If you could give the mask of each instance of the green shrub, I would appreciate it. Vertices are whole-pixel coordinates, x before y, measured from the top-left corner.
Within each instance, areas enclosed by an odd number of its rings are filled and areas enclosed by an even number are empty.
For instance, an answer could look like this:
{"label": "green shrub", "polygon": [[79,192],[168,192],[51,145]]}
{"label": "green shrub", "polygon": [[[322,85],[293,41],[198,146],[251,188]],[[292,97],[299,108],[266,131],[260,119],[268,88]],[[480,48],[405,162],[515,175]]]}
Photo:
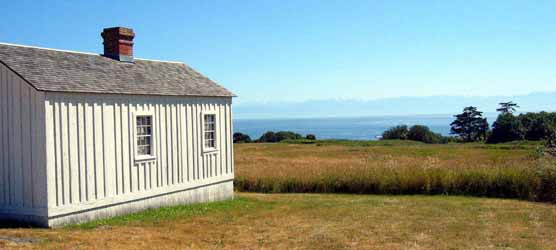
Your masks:
{"label": "green shrub", "polygon": [[256,141],[259,142],[267,142],[271,143],[278,142],[276,135],[273,131],[269,131],[265,133]]}
{"label": "green shrub", "polygon": [[310,140],[316,140],[317,139],[315,135],[313,134],[307,134],[305,138],[305,139]]}
{"label": "green shrub", "polygon": [[249,135],[238,132],[237,132],[233,134],[233,143],[248,143],[252,142],[252,141]]}
{"label": "green shrub", "polygon": [[422,142],[432,144],[448,143],[449,139],[437,133],[432,132],[427,126],[419,125],[415,125],[408,129],[407,125],[397,125],[399,126],[392,127],[385,131],[383,133],[381,140],[409,140]]}
{"label": "green shrub", "polygon": [[276,133],[276,138],[278,142],[285,140],[295,140],[304,138],[300,135],[300,134],[289,131],[280,131]]}
{"label": "green shrub", "polygon": [[438,144],[442,143],[446,143],[449,141],[441,135],[437,133],[432,132],[427,126],[419,125],[415,125],[410,128],[408,132],[407,137],[409,140],[420,141],[425,143]]}
{"label": "green shrub", "polygon": [[258,142],[271,143],[280,142],[286,140],[296,140],[303,139],[303,138],[300,134],[289,131],[281,131],[274,133],[273,131],[269,131],[265,133],[256,141]]}
{"label": "green shrub", "polygon": [[381,139],[386,140],[394,140],[392,139],[404,140],[408,139],[408,133],[409,131],[407,126],[405,125],[397,125],[399,126],[392,127],[383,132],[382,137]]}

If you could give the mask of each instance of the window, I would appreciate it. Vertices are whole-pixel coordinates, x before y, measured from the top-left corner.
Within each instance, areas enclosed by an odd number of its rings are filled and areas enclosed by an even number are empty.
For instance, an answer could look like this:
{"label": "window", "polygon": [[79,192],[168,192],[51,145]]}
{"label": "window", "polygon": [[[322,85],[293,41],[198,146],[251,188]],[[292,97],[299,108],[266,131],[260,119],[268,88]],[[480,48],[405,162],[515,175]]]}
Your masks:
{"label": "window", "polygon": [[141,115],[143,116],[136,116],[136,152],[137,156],[151,156],[155,154],[153,154],[152,125],[152,116]]}
{"label": "window", "polygon": [[205,114],[204,117],[204,147],[208,149],[215,149],[216,147],[215,140],[216,142],[216,116],[213,114]]}

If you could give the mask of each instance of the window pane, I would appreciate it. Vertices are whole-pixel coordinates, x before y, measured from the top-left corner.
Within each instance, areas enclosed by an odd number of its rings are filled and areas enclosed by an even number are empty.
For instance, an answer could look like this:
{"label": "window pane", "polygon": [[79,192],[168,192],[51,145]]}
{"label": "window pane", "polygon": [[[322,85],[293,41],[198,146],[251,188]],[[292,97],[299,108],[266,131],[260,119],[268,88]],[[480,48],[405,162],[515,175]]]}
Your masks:
{"label": "window pane", "polygon": [[143,137],[138,137],[137,140],[137,145],[140,146],[145,145],[145,142]]}
{"label": "window pane", "polygon": [[138,153],[141,155],[150,155],[151,153],[151,147],[149,146],[140,146],[142,147],[138,147]]}
{"label": "window pane", "polygon": [[145,144],[147,145],[151,145],[151,138],[152,137],[148,136],[144,138],[145,140]]}
{"label": "window pane", "polygon": [[146,147],[139,147],[138,150],[139,150],[139,154],[144,155],[146,151],[145,148]]}
{"label": "window pane", "polygon": [[151,153],[151,147],[149,146],[144,146],[143,149],[143,153],[146,155],[150,155]]}
{"label": "window pane", "polygon": [[213,121],[213,115],[205,115],[205,123],[208,123]]}

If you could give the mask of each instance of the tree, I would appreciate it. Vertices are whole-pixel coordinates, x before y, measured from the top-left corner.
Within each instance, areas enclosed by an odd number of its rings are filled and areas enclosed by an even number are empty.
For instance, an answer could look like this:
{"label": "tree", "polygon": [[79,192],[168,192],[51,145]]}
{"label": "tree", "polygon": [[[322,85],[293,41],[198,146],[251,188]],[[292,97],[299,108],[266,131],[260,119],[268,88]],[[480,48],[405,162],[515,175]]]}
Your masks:
{"label": "tree", "polygon": [[382,137],[382,139],[387,140],[395,139],[402,140],[406,140],[409,132],[408,127],[405,125],[397,125],[399,126],[392,127],[383,132]]}
{"label": "tree", "polygon": [[489,130],[489,126],[486,118],[483,118],[481,111],[477,110],[477,108],[472,106],[464,108],[462,113],[454,116],[456,118],[450,125],[452,134],[457,134],[463,141],[468,142],[483,140],[487,137]]}
{"label": "tree", "polygon": [[306,137],[307,140],[316,140],[316,136],[313,134],[307,134]]}
{"label": "tree", "polygon": [[497,120],[493,123],[493,127],[492,132],[487,139],[487,143],[497,143],[513,141],[517,140],[521,140],[524,138],[522,126],[520,120],[515,116],[511,113],[503,113],[498,116]]}
{"label": "tree", "polygon": [[501,112],[501,114],[511,114],[515,112],[517,107],[518,108],[520,107],[515,103],[511,101],[508,102],[503,102],[499,103],[500,106],[501,107],[496,110],[499,112]]}
{"label": "tree", "polygon": [[233,134],[233,143],[248,143],[252,142],[252,140],[249,135],[238,132],[237,132]]}

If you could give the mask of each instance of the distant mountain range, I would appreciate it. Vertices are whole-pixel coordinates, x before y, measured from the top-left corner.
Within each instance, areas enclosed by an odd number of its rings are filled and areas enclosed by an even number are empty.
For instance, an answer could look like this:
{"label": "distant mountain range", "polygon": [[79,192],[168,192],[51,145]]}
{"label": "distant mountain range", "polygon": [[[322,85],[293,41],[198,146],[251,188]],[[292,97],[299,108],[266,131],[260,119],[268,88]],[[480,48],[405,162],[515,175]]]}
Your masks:
{"label": "distant mountain range", "polygon": [[521,107],[518,111],[522,112],[535,111],[556,111],[556,92],[544,93],[546,92],[538,92],[525,95],[509,96],[471,97],[459,96],[402,97],[368,100],[312,100],[295,103],[291,102],[256,103],[240,103],[234,106],[234,118],[245,119],[287,118],[326,117],[347,117],[370,116],[430,115],[441,114],[455,114],[461,111],[465,106],[475,106],[485,113],[495,113],[499,102],[508,101],[512,101],[518,103]]}

